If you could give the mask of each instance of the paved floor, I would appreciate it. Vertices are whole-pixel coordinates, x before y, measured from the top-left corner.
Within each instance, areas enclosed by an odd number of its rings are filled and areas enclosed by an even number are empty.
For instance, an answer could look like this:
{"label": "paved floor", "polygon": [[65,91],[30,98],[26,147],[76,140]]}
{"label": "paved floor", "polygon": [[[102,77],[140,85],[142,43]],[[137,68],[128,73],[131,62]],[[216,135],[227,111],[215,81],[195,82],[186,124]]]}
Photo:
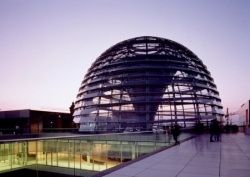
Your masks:
{"label": "paved floor", "polygon": [[245,135],[241,133],[236,134],[222,134],[222,142],[209,142],[209,135],[202,135],[173,147],[165,150],[139,161],[106,175],[105,177],[213,177],[217,176],[226,177],[250,177],[250,135]]}

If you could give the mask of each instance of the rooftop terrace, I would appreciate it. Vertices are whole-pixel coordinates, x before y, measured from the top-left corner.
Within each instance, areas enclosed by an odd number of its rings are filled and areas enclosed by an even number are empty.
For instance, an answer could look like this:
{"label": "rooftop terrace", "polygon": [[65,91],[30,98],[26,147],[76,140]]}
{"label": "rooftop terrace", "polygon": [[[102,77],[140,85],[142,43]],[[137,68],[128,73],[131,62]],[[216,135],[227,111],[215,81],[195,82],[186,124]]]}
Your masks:
{"label": "rooftop terrace", "polygon": [[250,177],[250,136],[239,133],[237,134],[222,134],[222,142],[209,142],[209,136],[208,134],[197,136],[197,137],[184,142],[178,145],[165,150],[126,166],[122,168],[116,167],[107,170],[95,175],[94,177],[98,177],[102,176],[107,177],[219,177]]}
{"label": "rooftop terrace", "polygon": [[[79,137],[70,136],[66,137],[49,137],[13,140],[3,140],[0,142],[1,148],[0,176],[8,175],[9,172],[22,169],[27,169],[59,173],[71,176],[114,177],[210,177],[220,176],[223,177],[250,177],[250,136],[241,133],[233,134],[222,134],[222,142],[209,142],[209,134],[198,135],[193,139],[191,134],[182,133],[180,138],[183,142],[179,145],[173,146],[173,140],[169,145],[168,138],[165,134],[156,135],[156,134],[137,134],[132,135],[128,134],[102,135],[90,135]],[[15,156],[21,151],[23,157]]]}

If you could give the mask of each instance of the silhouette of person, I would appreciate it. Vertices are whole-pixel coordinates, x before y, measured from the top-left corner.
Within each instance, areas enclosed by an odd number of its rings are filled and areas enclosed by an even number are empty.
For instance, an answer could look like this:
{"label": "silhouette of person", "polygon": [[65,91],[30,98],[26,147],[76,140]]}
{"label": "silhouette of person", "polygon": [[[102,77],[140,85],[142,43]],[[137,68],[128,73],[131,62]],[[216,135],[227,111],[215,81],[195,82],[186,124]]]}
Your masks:
{"label": "silhouette of person", "polygon": [[214,122],[212,119],[209,126],[210,136],[210,142],[214,142],[213,138],[214,136]]}
{"label": "silhouette of person", "polygon": [[218,121],[215,119],[214,122],[214,140],[216,141],[220,141],[220,136],[221,130],[219,129],[221,129]]}
{"label": "silhouette of person", "polygon": [[19,151],[17,154],[17,159],[18,165],[20,165],[21,157],[21,153]]}
{"label": "silhouette of person", "polygon": [[178,125],[176,124],[175,124],[172,130],[173,138],[175,141],[175,145],[181,144],[180,143],[178,140],[178,137],[180,133],[180,130]]}

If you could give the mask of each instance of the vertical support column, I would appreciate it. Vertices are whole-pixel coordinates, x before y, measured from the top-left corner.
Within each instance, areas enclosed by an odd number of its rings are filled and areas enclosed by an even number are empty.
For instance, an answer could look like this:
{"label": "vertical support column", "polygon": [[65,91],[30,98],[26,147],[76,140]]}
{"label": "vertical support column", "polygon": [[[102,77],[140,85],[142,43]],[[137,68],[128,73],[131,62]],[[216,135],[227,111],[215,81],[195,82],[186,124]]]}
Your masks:
{"label": "vertical support column", "polygon": [[10,141],[8,151],[8,157],[10,168],[11,170],[12,168],[12,156],[13,158],[12,151],[12,144]]}
{"label": "vertical support column", "polygon": [[[53,152],[54,152],[54,149],[51,146],[51,144],[54,146],[54,142],[52,142],[51,140],[49,144],[50,144],[50,148],[49,149],[50,149],[50,165],[52,165],[53,164]],[[53,144],[52,144],[53,143]]]}
{"label": "vertical support column", "polygon": [[[0,152],[3,148],[4,151],[4,144],[0,144]],[[0,160],[1,162],[3,157],[1,156],[0,156]]]}
{"label": "vertical support column", "polygon": [[176,104],[175,93],[175,89],[173,83],[172,86],[173,94],[174,106],[173,104],[174,108],[174,112],[175,124],[177,124],[177,111]]}
{"label": "vertical support column", "polygon": [[[91,144],[90,153],[90,154],[92,157],[92,170],[94,170],[93,156],[93,154],[94,144],[92,140],[90,146]],[[90,157],[89,159],[91,160]]]}
{"label": "vertical support column", "polygon": [[89,167],[90,163],[90,156],[91,146],[90,148],[91,144],[90,146],[90,141],[87,141],[88,145],[87,143],[87,151],[88,149],[86,156],[87,160],[87,164]]}
{"label": "vertical support column", "polygon": [[23,156],[23,165],[27,165],[27,152],[28,146],[27,148],[28,144],[29,143],[25,142],[23,144],[23,154],[22,152]]}
{"label": "vertical support column", "polygon": [[[6,149],[7,145],[5,142],[3,145],[2,151],[3,150],[2,156],[3,154],[1,161],[3,160],[4,164],[5,163],[7,159],[6,158],[6,151],[7,147]],[[1,151],[1,147],[0,149]],[[8,154],[7,155],[8,157]]]}
{"label": "vertical support column", "polygon": [[17,153],[17,162],[19,166],[21,163],[21,146],[20,148],[21,144],[20,142],[17,142],[17,147],[18,145],[17,150],[18,148]]}
{"label": "vertical support column", "polygon": [[[148,77],[149,73],[148,75],[148,71],[146,71],[146,129],[147,131],[150,130],[150,129],[153,125],[152,126],[148,125],[152,123],[149,123],[150,116],[149,109],[149,99],[148,95],[149,91],[149,87],[148,86],[149,82],[148,79],[149,81]],[[148,44],[147,39],[147,37],[145,42],[146,44],[146,56],[147,54],[146,60],[148,60]],[[146,68],[148,68],[148,61],[146,63]]]}
{"label": "vertical support column", "polygon": [[68,140],[68,167],[70,167],[70,140]]}
{"label": "vertical support column", "polygon": [[122,157],[123,159],[122,152],[122,141],[120,141],[120,161],[122,164]]}
{"label": "vertical support column", "polygon": [[173,117],[172,119],[173,116],[172,105],[170,100],[170,107],[171,121],[171,129],[173,126]]}
{"label": "vertical support column", "polygon": [[[111,122],[107,123],[112,125],[111,126],[111,127],[108,128],[112,130],[110,131],[115,131],[115,127],[117,127],[117,122],[114,122],[110,123]],[[107,116],[112,119],[113,113],[113,111],[109,110],[108,111],[108,115]],[[111,99],[113,98],[109,99],[109,104],[108,102],[109,105],[112,104],[113,99]],[[111,91],[111,97],[113,97],[113,88]],[[112,80],[112,84],[114,84],[114,80]],[[115,126],[113,125],[116,124]]]}
{"label": "vertical support column", "polygon": [[[206,127],[208,131],[209,129],[209,118],[206,118],[206,122],[207,124]],[[207,116],[207,111],[206,104],[204,104],[205,112]],[[210,91],[208,90],[207,90],[208,92]],[[223,118],[222,116],[221,119]],[[221,122],[222,124],[222,119]]]}
{"label": "vertical support column", "polygon": [[74,177],[75,175],[75,158],[76,160],[75,155],[76,157],[75,150],[76,146],[75,145],[75,139],[74,137],[73,149],[74,147],[73,151],[73,155],[74,165]]}
{"label": "vertical support column", "polygon": [[80,148],[79,146],[80,153],[79,151],[80,159],[80,169],[82,169],[82,142],[83,141],[79,140],[79,144]]}
{"label": "vertical support column", "polygon": [[149,91],[148,82],[149,84],[148,77],[148,72],[146,72],[146,85],[147,83],[146,90],[146,130],[148,131],[151,127],[148,125],[152,123],[149,123],[149,117],[150,119],[149,110],[149,99],[148,95]]}
{"label": "vertical support column", "polygon": [[107,169],[108,155],[107,145],[107,141],[104,142],[106,142],[106,146],[105,159],[106,169]]}
{"label": "vertical support column", "polygon": [[[196,115],[197,119],[196,120],[200,121],[200,117],[199,104],[199,99],[197,97],[197,87],[194,87],[193,94],[194,92],[195,99],[194,110],[196,110]],[[213,110],[213,108],[215,107],[211,106],[212,112]],[[193,80],[193,85],[196,85],[194,82]]]}
{"label": "vertical support column", "polygon": [[135,159],[135,155],[136,157],[135,152],[135,141],[132,145],[131,143],[132,156],[132,159]]}
{"label": "vertical support column", "polygon": [[49,140],[44,140],[45,142],[45,155],[46,153],[45,157],[45,161],[46,163],[44,164],[48,165],[48,161],[47,163],[48,159],[48,155],[46,154],[48,154],[47,149],[47,141]]}
{"label": "vertical support column", "polygon": [[120,92],[119,105],[119,112],[118,117],[119,115],[118,119],[119,127],[119,134],[121,131],[121,127],[122,129],[121,125],[122,121],[121,123],[121,112],[122,102],[121,104],[122,100],[123,92],[123,87],[120,91],[122,92]]}
{"label": "vertical support column", "polygon": [[35,163],[36,167],[36,172],[38,169],[38,141],[36,141],[36,154],[35,152],[36,156],[35,155],[36,159],[36,165]]}
{"label": "vertical support column", "polygon": [[139,155],[138,152],[138,142],[136,142],[136,157],[137,159]]}
{"label": "vertical support column", "polygon": [[[185,113],[183,101],[182,94],[180,94],[182,105],[182,109],[184,122],[184,126],[186,129],[186,122],[185,117]],[[181,91],[179,85],[178,86],[179,93],[181,93]]]}
{"label": "vertical support column", "polygon": [[58,154],[59,149],[59,139],[57,139],[56,142],[56,166],[58,166],[59,162],[58,164],[58,160],[59,158],[58,159],[59,153]]}
{"label": "vertical support column", "polygon": [[[97,113],[95,119],[95,123],[94,132],[96,132],[98,128],[98,124],[97,124],[99,121],[99,115],[100,103],[103,90],[102,91],[103,85],[103,81],[101,84],[100,90],[101,89],[98,93],[97,98],[98,96],[98,106],[96,112],[97,110]],[[107,132],[107,129],[106,130]]]}

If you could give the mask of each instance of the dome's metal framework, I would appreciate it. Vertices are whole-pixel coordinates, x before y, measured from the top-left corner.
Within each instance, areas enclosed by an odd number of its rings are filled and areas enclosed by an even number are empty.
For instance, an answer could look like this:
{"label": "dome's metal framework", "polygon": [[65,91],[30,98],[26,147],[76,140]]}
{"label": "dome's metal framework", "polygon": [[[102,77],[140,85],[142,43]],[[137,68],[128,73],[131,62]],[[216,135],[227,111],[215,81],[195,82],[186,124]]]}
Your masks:
{"label": "dome's metal framework", "polygon": [[74,122],[80,124],[80,131],[106,131],[122,129],[128,127],[132,127],[138,129],[151,129],[153,125],[159,124],[164,125],[177,122],[185,126],[189,123],[197,121],[206,121],[223,116],[221,101],[213,79],[203,62],[191,51],[182,45],[173,41],[162,38],[146,36],[129,39],[114,45],[97,58],[88,71],[83,80],[80,87],[76,102],[74,116]]}

